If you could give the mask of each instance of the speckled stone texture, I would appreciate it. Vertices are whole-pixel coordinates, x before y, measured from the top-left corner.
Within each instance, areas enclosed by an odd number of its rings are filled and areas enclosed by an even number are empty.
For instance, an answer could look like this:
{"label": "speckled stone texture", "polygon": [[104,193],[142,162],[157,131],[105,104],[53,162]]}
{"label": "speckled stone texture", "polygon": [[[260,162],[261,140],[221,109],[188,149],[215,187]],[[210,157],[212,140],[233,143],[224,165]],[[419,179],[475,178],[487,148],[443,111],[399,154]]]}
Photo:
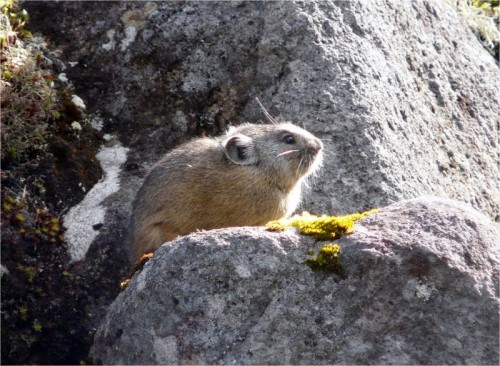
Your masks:
{"label": "speckled stone texture", "polygon": [[500,259],[498,227],[487,217],[467,205],[446,199],[423,197],[393,204],[359,222],[355,233],[339,241],[346,278],[311,271],[304,263],[309,248],[323,246],[289,229],[282,233],[265,232],[263,228],[244,228],[196,233],[162,246],[153,258],[114,302],[96,336],[92,352],[95,362],[113,364],[499,364],[498,280]]}
{"label": "speckled stone texture", "polygon": [[25,3],[34,20],[32,26],[52,38],[63,51],[67,62],[77,62],[64,71],[78,86],[88,108],[105,116],[105,130],[118,133],[126,146],[130,147],[129,164],[144,169],[162,153],[193,135],[219,133],[229,124],[266,120],[253,98],[258,97],[276,118],[295,122],[322,138],[329,153],[322,175],[304,202],[304,208],[317,212],[346,213],[386,205],[401,199],[427,194],[445,196],[469,203],[493,218],[498,217],[500,200],[497,159],[500,73],[494,59],[484,49],[453,8],[444,1],[371,0],[367,1],[245,2],[91,2]]}

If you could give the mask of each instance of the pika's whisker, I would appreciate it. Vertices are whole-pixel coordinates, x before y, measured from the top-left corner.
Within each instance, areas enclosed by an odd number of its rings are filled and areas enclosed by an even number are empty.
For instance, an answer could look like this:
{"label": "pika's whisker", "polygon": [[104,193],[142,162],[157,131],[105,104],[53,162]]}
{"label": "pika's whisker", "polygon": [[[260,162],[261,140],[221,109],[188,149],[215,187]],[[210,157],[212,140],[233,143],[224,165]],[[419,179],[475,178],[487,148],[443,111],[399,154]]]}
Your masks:
{"label": "pika's whisker", "polygon": [[332,151],[325,149],[323,151],[324,156],[329,157],[334,156],[334,155],[333,151]]}
{"label": "pika's whisker", "polygon": [[302,170],[302,165],[304,161],[304,157],[302,156],[299,163],[298,168],[296,172],[297,177],[299,177]]}
{"label": "pika's whisker", "polygon": [[299,152],[301,150],[298,150],[294,149],[296,150],[291,150],[285,151],[281,153],[276,156],[277,157],[288,155],[291,153],[295,152]]}
{"label": "pika's whisker", "polygon": [[276,124],[277,124],[276,120],[271,116],[265,108],[257,97],[255,97],[255,99],[258,104],[262,110],[266,117],[271,123]]}

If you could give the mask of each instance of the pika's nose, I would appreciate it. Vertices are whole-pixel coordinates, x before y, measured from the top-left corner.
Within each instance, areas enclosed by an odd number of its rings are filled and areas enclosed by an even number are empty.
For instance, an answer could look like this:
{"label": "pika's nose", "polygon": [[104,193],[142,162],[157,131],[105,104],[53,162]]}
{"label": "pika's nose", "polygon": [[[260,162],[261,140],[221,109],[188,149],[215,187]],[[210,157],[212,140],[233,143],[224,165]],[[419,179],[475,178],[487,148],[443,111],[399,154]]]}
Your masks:
{"label": "pika's nose", "polygon": [[308,148],[315,153],[317,153],[323,149],[323,145],[322,141],[316,138],[315,139],[311,141],[308,145]]}

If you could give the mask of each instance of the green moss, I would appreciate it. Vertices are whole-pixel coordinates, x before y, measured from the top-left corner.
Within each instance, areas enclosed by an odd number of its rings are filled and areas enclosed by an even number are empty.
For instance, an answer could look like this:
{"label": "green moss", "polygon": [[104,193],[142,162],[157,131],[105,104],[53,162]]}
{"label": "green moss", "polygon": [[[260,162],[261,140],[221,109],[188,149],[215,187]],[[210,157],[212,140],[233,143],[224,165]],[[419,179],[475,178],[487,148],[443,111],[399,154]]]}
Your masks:
{"label": "green moss", "polygon": [[273,220],[275,221],[271,221],[266,224],[266,229],[269,231],[277,232],[281,232],[285,230],[286,228],[286,226],[282,221],[278,220]]}
{"label": "green moss", "polygon": [[[354,226],[356,221],[378,211],[378,209],[374,209],[363,213],[357,213],[344,216],[328,216],[324,215],[319,217],[305,212],[299,215],[296,215],[288,219],[277,220],[269,222],[266,226],[267,230],[278,232],[284,231],[288,227],[297,227],[301,234],[310,236],[319,241],[338,239],[343,235],[354,233]],[[338,244],[325,244],[319,251],[316,257],[306,259],[305,263],[313,270],[328,272],[342,275],[343,271],[341,263],[340,253],[341,249]],[[309,248],[308,255],[310,256],[314,255],[314,250]]]}
{"label": "green moss", "polygon": [[8,25],[10,26],[10,29],[0,28],[0,30],[13,30],[17,32],[23,31],[25,26],[29,19],[28,13],[23,9],[21,9],[17,0],[2,0],[0,3],[0,13],[3,14],[8,21]]}
{"label": "green moss", "polygon": [[27,279],[31,284],[37,275],[37,272],[35,268],[30,266],[24,266],[20,264],[18,265],[18,269],[24,273]]}
{"label": "green moss", "polygon": [[19,213],[18,212],[15,216],[15,217],[19,222],[23,222],[27,219],[26,218],[23,214]]}
{"label": "green moss", "polygon": [[354,232],[354,225],[356,221],[365,217],[368,215],[377,211],[377,209],[361,213],[357,213],[344,216],[328,216],[324,215],[319,217],[305,212],[299,215],[296,215],[288,219],[277,220],[269,222],[266,226],[267,230],[272,231],[282,231],[287,227],[296,227],[299,229],[299,233],[311,236],[319,241],[338,239],[342,235],[350,234]]}
{"label": "green moss", "polygon": [[499,55],[500,33],[498,28],[499,10],[499,0],[457,0],[454,4],[459,13],[464,19],[472,31],[480,41],[485,49],[498,60]]}
{"label": "green moss", "polygon": [[0,70],[2,89],[0,100],[2,107],[2,121],[1,152],[3,161],[21,163],[36,160],[36,156],[46,151],[47,140],[54,132],[50,127],[54,115],[61,107],[53,81],[54,77],[50,63],[45,61],[39,48],[45,50],[43,44],[38,41],[30,41],[31,33],[24,28],[28,20],[28,13],[21,8],[17,0],[1,0],[0,5],[0,47],[2,55]]}
{"label": "green moss", "polygon": [[493,15],[499,6],[500,1],[496,0],[471,0],[471,6],[475,6],[474,7],[483,9],[486,12]]}
{"label": "green moss", "polygon": [[320,271],[342,275],[343,270],[340,257],[341,249],[339,245],[335,244],[325,244],[319,251],[316,257],[307,259],[306,258],[305,263],[313,270]]}
{"label": "green moss", "polygon": [[26,320],[27,319],[28,311],[28,307],[23,305],[23,306],[20,307],[18,311],[19,315],[22,320]]}
{"label": "green moss", "polygon": [[342,235],[352,233],[355,221],[347,217],[340,217],[326,216],[317,218],[311,221],[301,219],[293,221],[290,225],[298,227],[301,234],[312,236],[319,241],[328,240],[332,240],[341,236]]}
{"label": "green moss", "polygon": [[140,259],[136,262],[131,271],[130,276],[131,277],[122,280],[119,285],[120,289],[123,290],[128,286],[131,281],[132,276],[137,272],[141,271],[145,264],[153,257],[154,253],[150,252],[151,253],[146,253],[142,255]]}
{"label": "green moss", "polygon": [[33,324],[33,328],[36,332],[40,332],[42,331],[42,327],[41,323],[37,320],[35,319],[34,323]]}

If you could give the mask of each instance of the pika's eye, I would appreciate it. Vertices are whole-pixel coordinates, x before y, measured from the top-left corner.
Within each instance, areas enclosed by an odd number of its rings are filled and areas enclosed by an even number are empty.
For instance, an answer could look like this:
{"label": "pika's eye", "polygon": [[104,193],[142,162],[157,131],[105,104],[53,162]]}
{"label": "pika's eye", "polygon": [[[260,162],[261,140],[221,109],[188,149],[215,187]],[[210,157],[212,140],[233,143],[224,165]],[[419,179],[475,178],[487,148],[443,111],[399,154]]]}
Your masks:
{"label": "pika's eye", "polygon": [[293,135],[285,135],[283,138],[283,142],[287,144],[294,144],[296,141]]}

